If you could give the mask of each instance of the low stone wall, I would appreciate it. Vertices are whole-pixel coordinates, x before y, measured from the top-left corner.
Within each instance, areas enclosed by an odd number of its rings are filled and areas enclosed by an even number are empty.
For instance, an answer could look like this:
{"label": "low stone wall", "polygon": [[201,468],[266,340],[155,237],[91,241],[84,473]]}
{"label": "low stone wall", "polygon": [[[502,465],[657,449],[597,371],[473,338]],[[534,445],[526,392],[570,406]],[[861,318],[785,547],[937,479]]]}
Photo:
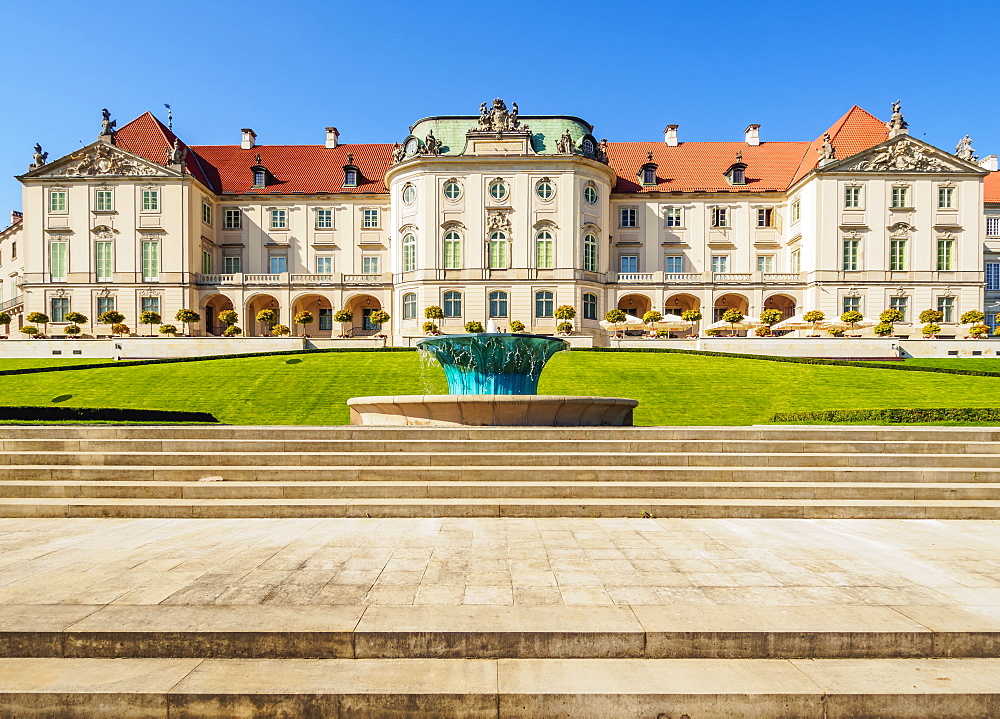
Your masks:
{"label": "low stone wall", "polygon": [[110,340],[84,339],[64,340],[50,339],[7,339],[0,341],[0,358],[47,358],[56,359],[60,358],[75,359],[87,358],[100,359],[111,359],[116,356],[114,347]]}
{"label": "low stone wall", "polygon": [[970,339],[942,340],[932,340],[917,339],[913,340],[899,340],[901,357],[941,358],[950,357],[995,357],[1000,356],[1000,339],[988,339],[974,340]]}

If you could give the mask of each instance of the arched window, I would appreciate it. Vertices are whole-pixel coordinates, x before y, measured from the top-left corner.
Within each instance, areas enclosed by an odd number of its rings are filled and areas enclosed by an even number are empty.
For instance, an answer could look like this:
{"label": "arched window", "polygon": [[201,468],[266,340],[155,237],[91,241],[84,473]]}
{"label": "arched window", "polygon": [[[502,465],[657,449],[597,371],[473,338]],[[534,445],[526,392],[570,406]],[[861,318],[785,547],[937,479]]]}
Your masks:
{"label": "arched window", "polygon": [[461,242],[461,235],[456,231],[452,230],[447,232],[444,237],[444,269],[461,269],[462,265]]}
{"label": "arched window", "polygon": [[554,314],[554,295],[551,291],[543,290],[535,293],[535,318],[552,318]]}
{"label": "arched window", "polygon": [[402,262],[402,268],[403,272],[408,272],[416,270],[416,240],[413,234],[408,233],[403,237],[402,246],[403,255]]}
{"label": "arched window", "polygon": [[508,293],[504,291],[494,291],[489,293],[489,318],[503,318],[508,317]]}
{"label": "arched window", "polygon": [[582,297],[583,311],[583,319],[588,320],[596,320],[598,317],[598,303],[597,295],[592,293],[584,293]]}
{"label": "arched window", "polygon": [[551,232],[547,230],[540,230],[536,236],[536,265],[538,269],[552,269],[554,266],[553,241]]}
{"label": "arched window", "polygon": [[444,293],[443,300],[443,308],[444,316],[448,318],[457,318],[462,316],[462,293],[455,291],[449,291]]}
{"label": "arched window", "polygon": [[403,315],[403,319],[416,319],[417,315],[417,297],[415,293],[407,293],[402,296]]}
{"label": "arched window", "polygon": [[597,272],[598,264],[598,245],[596,236],[592,234],[588,234],[584,236],[583,249],[583,270],[591,272]]}
{"label": "arched window", "polygon": [[489,265],[490,269],[507,269],[508,265],[507,256],[507,249],[508,243],[506,234],[501,231],[497,231],[490,234],[489,251]]}

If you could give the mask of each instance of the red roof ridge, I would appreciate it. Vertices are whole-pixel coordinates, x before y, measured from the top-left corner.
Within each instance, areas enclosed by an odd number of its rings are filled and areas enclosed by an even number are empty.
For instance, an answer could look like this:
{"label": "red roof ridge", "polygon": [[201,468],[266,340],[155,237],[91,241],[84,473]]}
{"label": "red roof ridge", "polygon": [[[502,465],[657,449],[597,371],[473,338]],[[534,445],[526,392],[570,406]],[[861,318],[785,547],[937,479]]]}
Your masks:
{"label": "red roof ridge", "polygon": [[117,130],[115,134],[115,145],[138,156],[162,166],[167,164],[167,149],[177,141],[188,150],[185,160],[186,169],[205,186],[217,192],[219,188],[209,180],[208,174],[198,154],[150,112],[146,111]]}

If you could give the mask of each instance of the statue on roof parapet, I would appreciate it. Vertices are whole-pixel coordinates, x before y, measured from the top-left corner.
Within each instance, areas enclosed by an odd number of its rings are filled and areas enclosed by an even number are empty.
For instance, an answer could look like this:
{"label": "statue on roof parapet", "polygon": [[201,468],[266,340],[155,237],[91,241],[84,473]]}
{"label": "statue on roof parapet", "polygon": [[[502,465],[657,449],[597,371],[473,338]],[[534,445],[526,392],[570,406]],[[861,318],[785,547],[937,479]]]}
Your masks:
{"label": "statue on roof parapet", "polygon": [[113,142],[116,130],[116,121],[111,119],[110,111],[106,108],[102,108],[102,124],[99,139],[106,139]]}
{"label": "statue on roof parapet", "polygon": [[897,100],[892,105],[892,114],[890,120],[885,124],[889,131],[889,137],[892,138],[902,134],[908,134],[908,124],[905,120],[901,111],[901,100]]}
{"label": "statue on roof parapet", "polygon": [[568,127],[557,142],[556,149],[559,154],[563,154],[570,155],[575,153],[575,143],[571,136]]}
{"label": "statue on roof parapet", "polygon": [[960,159],[970,162],[974,162],[978,159],[975,153],[970,136],[967,133],[959,142],[956,147],[955,155]]}
{"label": "statue on roof parapet", "polygon": [[187,152],[187,148],[180,145],[179,139],[175,138],[173,145],[166,148],[167,160],[167,165],[183,165],[185,161]]}
{"label": "statue on roof parapet", "polygon": [[821,165],[826,164],[835,160],[835,148],[832,143],[832,139],[829,133],[825,133],[823,137],[822,144],[819,149]]}
{"label": "statue on roof parapet", "polygon": [[490,106],[485,102],[481,103],[479,119],[475,131],[480,132],[495,132],[498,136],[505,132],[528,132],[531,130],[526,126],[522,126],[518,117],[519,111],[516,103],[512,103],[512,108],[508,111],[506,104],[501,98],[495,98]]}
{"label": "statue on roof parapet", "polygon": [[29,169],[36,169],[46,164],[47,158],[49,153],[41,151],[43,150],[39,143],[34,144],[33,163]]}
{"label": "statue on roof parapet", "polygon": [[426,136],[423,146],[419,150],[420,154],[440,156],[441,154],[442,141],[436,138],[435,138],[432,131]]}

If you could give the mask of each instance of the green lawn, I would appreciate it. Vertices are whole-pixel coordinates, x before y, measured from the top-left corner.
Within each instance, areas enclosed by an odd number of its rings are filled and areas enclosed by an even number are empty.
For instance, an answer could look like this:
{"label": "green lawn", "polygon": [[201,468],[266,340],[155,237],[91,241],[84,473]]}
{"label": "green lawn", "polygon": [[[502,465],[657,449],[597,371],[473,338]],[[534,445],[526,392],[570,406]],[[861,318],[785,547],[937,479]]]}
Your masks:
{"label": "green lawn", "polygon": [[[645,425],[740,425],[767,422],[774,412],[847,408],[1000,406],[1000,379],[862,368],[779,363],[767,361],[671,354],[570,352],[557,355],[550,362],[540,382],[540,393],[631,397],[640,400],[635,422]],[[294,356],[247,358],[0,377],[0,403],[186,410],[211,412],[222,422],[238,424],[347,424],[346,398],[362,395],[444,393],[444,375],[437,366],[422,366],[417,353],[331,353]]]}
{"label": "green lawn", "polygon": [[2,358],[0,361],[0,371],[40,367],[57,366],[66,366],[84,364],[101,364],[115,362],[111,359],[85,358]]}
{"label": "green lawn", "polygon": [[1000,372],[1000,357],[977,357],[973,358],[967,357],[960,358],[956,357],[948,358],[914,358],[903,360],[906,365],[938,367],[958,369]]}

